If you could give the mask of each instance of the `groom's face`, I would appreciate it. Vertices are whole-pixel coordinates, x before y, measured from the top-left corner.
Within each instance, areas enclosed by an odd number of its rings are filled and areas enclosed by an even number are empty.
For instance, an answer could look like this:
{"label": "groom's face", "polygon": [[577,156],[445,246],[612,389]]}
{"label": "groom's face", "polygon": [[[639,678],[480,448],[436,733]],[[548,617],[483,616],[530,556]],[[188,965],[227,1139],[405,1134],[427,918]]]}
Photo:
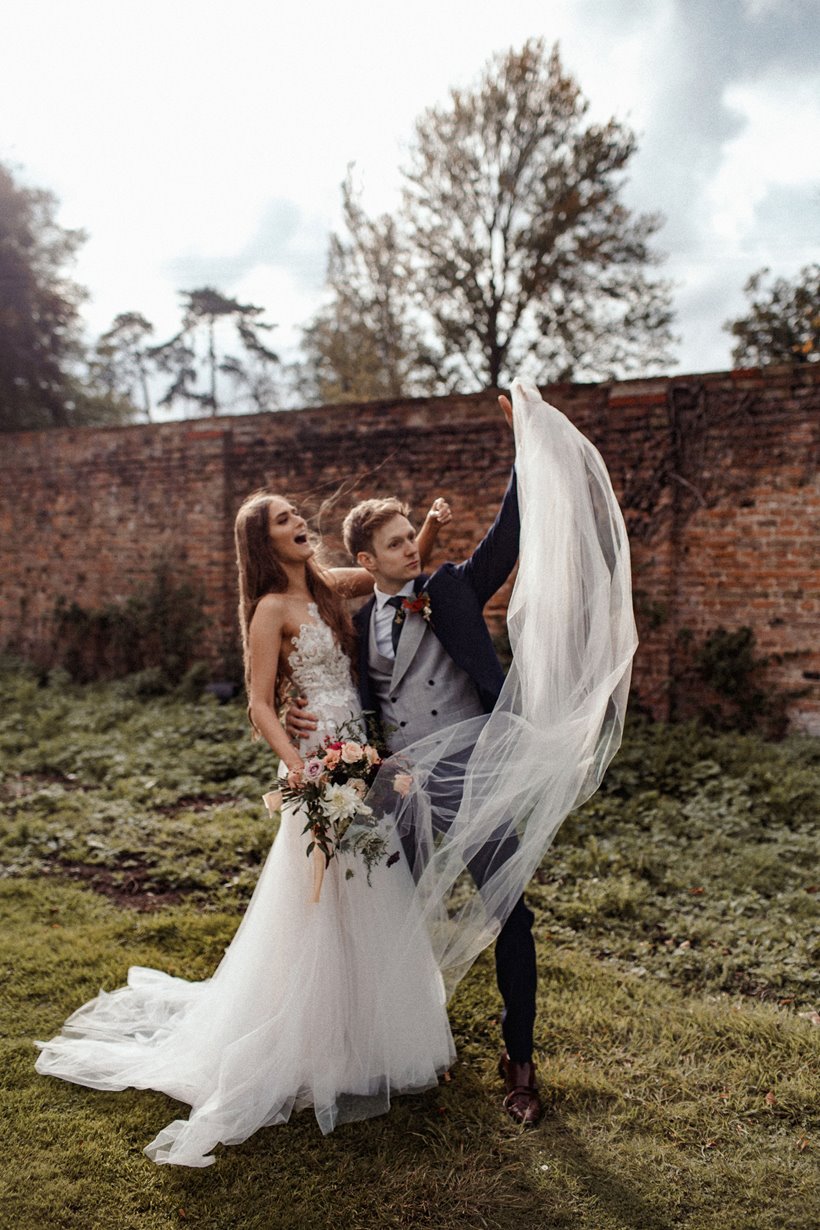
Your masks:
{"label": "groom's face", "polygon": [[420,572],[420,561],[415,529],[406,517],[401,514],[397,514],[374,531],[371,551],[360,552],[357,558],[358,563],[370,572],[379,588],[386,593],[397,593],[409,580],[413,580]]}

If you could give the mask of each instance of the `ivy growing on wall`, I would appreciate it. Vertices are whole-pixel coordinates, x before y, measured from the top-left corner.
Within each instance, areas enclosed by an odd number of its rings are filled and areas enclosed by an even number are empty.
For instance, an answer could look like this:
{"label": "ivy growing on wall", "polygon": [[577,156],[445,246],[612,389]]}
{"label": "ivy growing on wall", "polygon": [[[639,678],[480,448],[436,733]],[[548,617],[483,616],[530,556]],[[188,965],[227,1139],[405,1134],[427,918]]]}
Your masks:
{"label": "ivy growing on wall", "polygon": [[754,630],[747,625],[731,631],[721,627],[710,630],[702,640],[696,640],[690,628],[683,628],[678,632],[676,662],[673,672],[674,719],[695,717],[716,730],[758,733],[770,738],[780,738],[787,732],[789,704],[806,693],[777,689],[770,680],[769,666],[783,659],[774,655],[757,656]]}
{"label": "ivy growing on wall", "polygon": [[203,588],[185,569],[164,558],[155,567],[150,583],[142,590],[120,602],[113,602],[97,609],[85,608],[74,600],[58,599],[54,613],[54,660],[79,682],[119,677],[137,672],[146,672],[145,688],[161,692],[165,686],[177,684],[197,659],[199,638],[205,625]]}

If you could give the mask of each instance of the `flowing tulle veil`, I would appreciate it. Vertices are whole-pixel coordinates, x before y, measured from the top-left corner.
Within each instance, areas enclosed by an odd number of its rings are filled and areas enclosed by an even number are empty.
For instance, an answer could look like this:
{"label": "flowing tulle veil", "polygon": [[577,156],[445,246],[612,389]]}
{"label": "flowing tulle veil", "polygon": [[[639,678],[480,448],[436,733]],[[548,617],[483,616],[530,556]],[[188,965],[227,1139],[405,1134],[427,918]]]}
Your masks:
{"label": "flowing tulle veil", "polygon": [[[600,454],[560,411],[543,402],[536,388],[517,379],[512,387],[521,532],[519,569],[507,614],[513,660],[498,703],[489,717],[468,720],[425,738],[387,761],[367,799],[399,831],[413,868],[419,911],[449,991],[497,933],[545,855],[563,819],[595,791],[620,744],[637,636],[632,609],[629,547],[622,515]],[[397,796],[396,776],[406,772],[413,782],[405,798]]]}

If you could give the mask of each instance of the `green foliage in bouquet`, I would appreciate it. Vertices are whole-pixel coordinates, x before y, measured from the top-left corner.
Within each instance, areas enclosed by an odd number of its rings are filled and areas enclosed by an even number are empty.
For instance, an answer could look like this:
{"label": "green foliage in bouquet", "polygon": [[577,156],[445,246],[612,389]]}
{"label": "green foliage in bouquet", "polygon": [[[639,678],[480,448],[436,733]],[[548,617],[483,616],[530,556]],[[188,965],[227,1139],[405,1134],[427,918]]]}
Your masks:
{"label": "green foliage in bouquet", "polygon": [[[291,774],[281,790],[281,798],[265,796],[270,811],[277,810],[282,800],[298,808],[307,816],[303,833],[311,835],[306,852],[309,858],[316,849],[321,850],[327,867],[337,853],[353,853],[361,858],[366,867],[369,884],[373,868],[387,855],[387,843],[365,798],[382,760],[374,746],[346,736],[358,733],[351,722],[340,727],[337,739],[326,738],[319,749],[307,758],[300,775]],[[354,873],[347,869],[347,879]]]}

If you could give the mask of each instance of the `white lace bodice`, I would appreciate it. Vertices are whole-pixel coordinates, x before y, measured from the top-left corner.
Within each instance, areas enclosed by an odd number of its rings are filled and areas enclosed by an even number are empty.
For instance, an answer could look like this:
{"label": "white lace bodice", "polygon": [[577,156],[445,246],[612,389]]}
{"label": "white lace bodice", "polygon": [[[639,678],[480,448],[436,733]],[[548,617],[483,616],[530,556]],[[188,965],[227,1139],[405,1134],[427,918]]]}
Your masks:
{"label": "white lace bodice", "polygon": [[[317,716],[319,723],[317,731],[305,742],[311,746],[321,743],[327,735],[334,736],[341,726],[361,717],[361,703],[352,679],[350,661],[337,642],[330,628],[322,621],[315,603],[310,603],[307,608],[312,621],[302,624],[299,633],[292,641],[294,647],[289,659],[289,666],[294,686],[308,702],[307,708]],[[359,723],[355,726],[346,726],[343,734],[348,738],[364,737],[364,727]]]}

